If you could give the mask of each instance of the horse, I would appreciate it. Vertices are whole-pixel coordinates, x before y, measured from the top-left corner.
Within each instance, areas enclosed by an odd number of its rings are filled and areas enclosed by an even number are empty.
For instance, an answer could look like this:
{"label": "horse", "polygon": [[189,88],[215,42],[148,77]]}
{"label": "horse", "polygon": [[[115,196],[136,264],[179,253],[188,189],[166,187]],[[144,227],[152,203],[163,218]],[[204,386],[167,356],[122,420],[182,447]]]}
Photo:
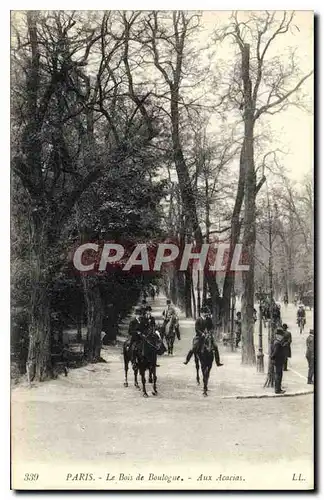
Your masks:
{"label": "horse", "polygon": [[143,396],[148,397],[146,389],[146,384],[145,373],[147,369],[149,372],[149,382],[153,383],[153,388],[152,395],[157,395],[157,386],[156,388],[157,377],[156,373],[157,355],[163,354],[165,348],[163,343],[155,331],[145,336],[143,334],[139,343],[135,346],[133,367],[136,367],[139,371],[141,376],[142,384]]}
{"label": "horse", "polygon": [[164,329],[163,334],[166,340],[167,344],[168,355],[173,355],[173,350],[176,333],[176,321],[174,317],[172,317],[165,325],[164,323],[163,331]]}
{"label": "horse", "polygon": [[128,388],[128,377],[127,379],[129,363],[131,362],[132,364],[133,369],[134,373],[134,386],[139,389],[138,378],[138,368],[132,361],[132,353],[131,351],[130,340],[128,339],[124,342],[123,347],[124,368],[125,374],[125,379],[124,386]]}
{"label": "horse", "polygon": [[214,358],[214,352],[213,339],[212,332],[207,332],[202,338],[201,342],[195,355],[195,359],[197,374],[197,383],[200,384],[199,375],[199,361],[203,377],[203,395],[206,396],[208,395],[208,382]]}

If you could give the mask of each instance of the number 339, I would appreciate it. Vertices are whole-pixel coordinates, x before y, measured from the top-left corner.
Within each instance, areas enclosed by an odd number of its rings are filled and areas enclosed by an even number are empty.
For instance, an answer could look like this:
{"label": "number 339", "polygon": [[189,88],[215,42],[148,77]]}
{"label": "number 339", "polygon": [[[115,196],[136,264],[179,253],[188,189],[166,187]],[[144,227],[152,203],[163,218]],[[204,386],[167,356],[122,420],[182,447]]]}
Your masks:
{"label": "number 339", "polygon": [[36,473],[26,473],[24,477],[24,480],[27,481],[36,481],[39,477],[40,476]]}

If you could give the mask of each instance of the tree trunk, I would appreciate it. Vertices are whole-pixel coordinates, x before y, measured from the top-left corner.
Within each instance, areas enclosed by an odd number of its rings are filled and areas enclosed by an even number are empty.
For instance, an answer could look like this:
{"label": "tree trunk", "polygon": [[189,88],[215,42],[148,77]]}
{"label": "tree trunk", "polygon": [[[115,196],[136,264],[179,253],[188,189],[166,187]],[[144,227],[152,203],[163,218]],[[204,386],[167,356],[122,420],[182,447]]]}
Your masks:
{"label": "tree trunk", "polygon": [[230,331],[230,312],[231,298],[235,283],[235,276],[231,270],[231,264],[236,244],[238,243],[240,235],[240,216],[244,195],[244,141],[243,143],[240,158],[239,178],[236,198],[231,220],[231,227],[230,246],[223,288],[224,323],[225,331]]}
{"label": "tree trunk", "polygon": [[244,89],[244,100],[245,104],[244,117],[244,133],[245,141],[243,154],[244,160],[245,179],[244,188],[244,216],[243,253],[248,262],[249,270],[243,273],[242,319],[242,364],[255,364],[254,335],[254,319],[253,315],[254,303],[254,260],[256,237],[256,228],[255,224],[256,212],[255,208],[256,190],[256,177],[254,165],[254,122],[251,91],[250,68],[250,46],[245,43],[242,53],[242,77]]}
{"label": "tree trunk", "polygon": [[86,359],[90,362],[96,362],[100,360],[101,344],[101,338],[103,314],[103,309],[101,296],[97,277],[89,276],[83,276],[83,280],[87,312],[87,332],[86,355]]}
{"label": "tree trunk", "polygon": [[82,321],[83,313],[81,308],[80,313],[78,313],[76,318],[77,328],[77,341],[80,342],[82,341]]}
{"label": "tree trunk", "polygon": [[216,279],[216,276],[206,273],[206,280],[208,284],[208,288],[211,296],[212,310],[212,316],[213,324],[215,327],[217,333],[217,337],[218,339],[219,327],[219,318],[220,314],[219,301],[220,296],[219,294],[219,290]]}
{"label": "tree trunk", "polygon": [[48,254],[48,248],[46,231],[39,217],[35,215],[34,219],[31,223],[31,239],[32,243],[31,260],[31,279],[33,284],[31,298],[31,308],[29,330],[29,345],[27,363],[26,367],[29,380],[42,381],[52,376],[51,355],[51,333],[50,308],[51,304],[50,283],[50,279],[46,265],[46,258]]}
{"label": "tree trunk", "polygon": [[197,315],[197,310],[195,294],[193,278],[192,279],[192,274],[191,277],[191,288],[192,296],[193,312],[193,316],[196,321]]}
{"label": "tree trunk", "polygon": [[187,318],[191,318],[193,316],[192,309],[192,303],[191,299],[192,291],[191,292],[192,286],[192,280],[191,271],[192,270],[188,269],[184,272],[185,278],[185,313]]}
{"label": "tree trunk", "polygon": [[172,302],[176,305],[178,305],[178,291],[179,287],[178,282],[178,277],[177,270],[173,267],[172,266],[170,285],[170,295]]}
{"label": "tree trunk", "polygon": [[197,312],[198,316],[200,316],[201,308],[201,297],[200,280],[200,271],[198,268],[197,273]]}
{"label": "tree trunk", "polygon": [[29,346],[27,362],[27,372],[29,380],[42,381],[51,377],[52,373],[51,359],[50,318],[50,297],[48,288],[44,282],[38,281],[35,285],[33,290],[31,302],[31,321],[29,327]]}
{"label": "tree trunk", "polygon": [[208,288],[207,285],[207,281],[204,275],[203,280],[203,289],[202,300],[202,304],[205,304],[207,297],[207,292]]}

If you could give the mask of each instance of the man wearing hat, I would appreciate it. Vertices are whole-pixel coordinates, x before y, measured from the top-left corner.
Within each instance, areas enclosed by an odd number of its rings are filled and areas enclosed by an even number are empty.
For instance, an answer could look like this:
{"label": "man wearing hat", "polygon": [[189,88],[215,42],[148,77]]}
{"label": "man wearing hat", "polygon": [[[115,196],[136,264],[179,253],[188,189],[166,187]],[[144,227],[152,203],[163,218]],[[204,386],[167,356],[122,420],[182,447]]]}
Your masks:
{"label": "man wearing hat", "polygon": [[306,357],[308,364],[308,379],[307,383],[310,384],[314,384],[313,377],[314,379],[314,330],[310,328],[309,333],[309,334],[306,341]]}
{"label": "man wearing hat", "polygon": [[155,319],[152,315],[152,310],[151,306],[147,306],[145,310],[145,325],[147,332],[148,333],[152,334],[156,329],[156,324]]}
{"label": "man wearing hat", "polygon": [[165,332],[166,326],[169,322],[169,321],[174,322],[175,326],[176,325],[177,319],[177,315],[174,307],[172,304],[170,299],[167,299],[166,303],[167,305],[166,309],[164,310],[162,314],[164,318],[162,329],[163,333]]}
{"label": "man wearing hat", "polygon": [[[213,330],[213,326],[210,312],[207,306],[201,308],[201,316],[196,319],[195,326],[195,331],[196,333],[193,339],[192,349],[188,353],[184,364],[188,364],[193,354],[197,352],[199,348],[201,341],[205,331],[209,332]],[[217,366],[224,366],[220,362],[220,358],[217,344],[216,343],[213,337],[213,349],[215,357],[215,361]]]}
{"label": "man wearing hat", "polygon": [[134,316],[131,320],[129,324],[128,333],[130,341],[130,349],[132,356],[132,360],[133,358],[134,350],[137,342],[140,340],[140,335],[144,333],[143,312],[141,308],[136,308],[134,312]]}
{"label": "man wearing hat", "polygon": [[291,358],[291,349],[292,337],[291,333],[288,329],[288,325],[284,323],[282,326],[282,328],[284,332],[284,337],[286,349],[286,356],[284,364],[283,371],[287,371],[288,370],[287,365],[288,367],[288,358]]}
{"label": "man wearing hat", "polygon": [[275,369],[275,394],[282,394],[285,392],[281,387],[283,372],[283,367],[285,362],[286,356],[286,344],[284,332],[281,328],[278,328],[276,332],[275,339],[272,347],[271,356],[271,360],[273,361]]}

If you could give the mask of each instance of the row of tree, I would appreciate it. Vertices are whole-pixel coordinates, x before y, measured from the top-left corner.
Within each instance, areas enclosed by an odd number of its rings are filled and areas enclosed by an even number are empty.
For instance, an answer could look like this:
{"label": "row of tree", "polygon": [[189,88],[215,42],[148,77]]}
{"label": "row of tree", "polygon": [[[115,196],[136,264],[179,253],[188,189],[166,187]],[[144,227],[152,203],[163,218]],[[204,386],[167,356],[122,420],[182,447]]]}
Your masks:
{"label": "row of tree", "polygon": [[[241,241],[251,269],[243,276],[243,363],[254,363],[253,330],[254,268],[257,231],[262,236],[262,222],[256,206],[257,195],[261,199],[265,175],[273,165],[268,154],[270,139],[263,129],[264,117],[283,110],[290,104],[302,104],[301,85],[310,75],[300,75],[293,51],[288,58],[270,57],[272,45],[294,27],[292,13],[267,13],[232,14],[225,24],[210,33],[211,46],[204,35],[204,15],[196,12],[116,12],[29,11],[12,15],[12,304],[28,311],[28,365],[32,377],[42,381],[50,372],[51,312],[64,304],[76,322],[85,314],[87,325],[87,357],[91,362],[100,358],[100,335],[107,305],[119,312],[129,309],[137,301],[144,277],[114,273],[103,276],[73,276],[69,256],[77,243],[92,240],[148,240],[161,236],[176,237],[180,244],[193,241],[198,249],[217,235],[230,240],[229,263],[236,244]],[[311,197],[298,204],[294,188],[287,183],[286,210],[278,219],[285,255],[295,269],[288,243],[297,223],[301,235],[304,217],[309,217]],[[206,273],[202,285],[204,298],[209,292],[215,319],[219,313],[219,299],[222,295],[225,325],[229,322],[230,301],[236,279],[227,268],[222,294],[214,275]],[[188,316],[192,315],[192,273],[174,270],[169,277],[173,299],[183,306]],[[234,50],[224,65],[213,48],[229,39],[234,42]],[[307,233],[307,242],[311,246],[312,235]],[[292,287],[294,278],[291,270],[290,281]],[[296,235],[296,249],[301,244]]]}

